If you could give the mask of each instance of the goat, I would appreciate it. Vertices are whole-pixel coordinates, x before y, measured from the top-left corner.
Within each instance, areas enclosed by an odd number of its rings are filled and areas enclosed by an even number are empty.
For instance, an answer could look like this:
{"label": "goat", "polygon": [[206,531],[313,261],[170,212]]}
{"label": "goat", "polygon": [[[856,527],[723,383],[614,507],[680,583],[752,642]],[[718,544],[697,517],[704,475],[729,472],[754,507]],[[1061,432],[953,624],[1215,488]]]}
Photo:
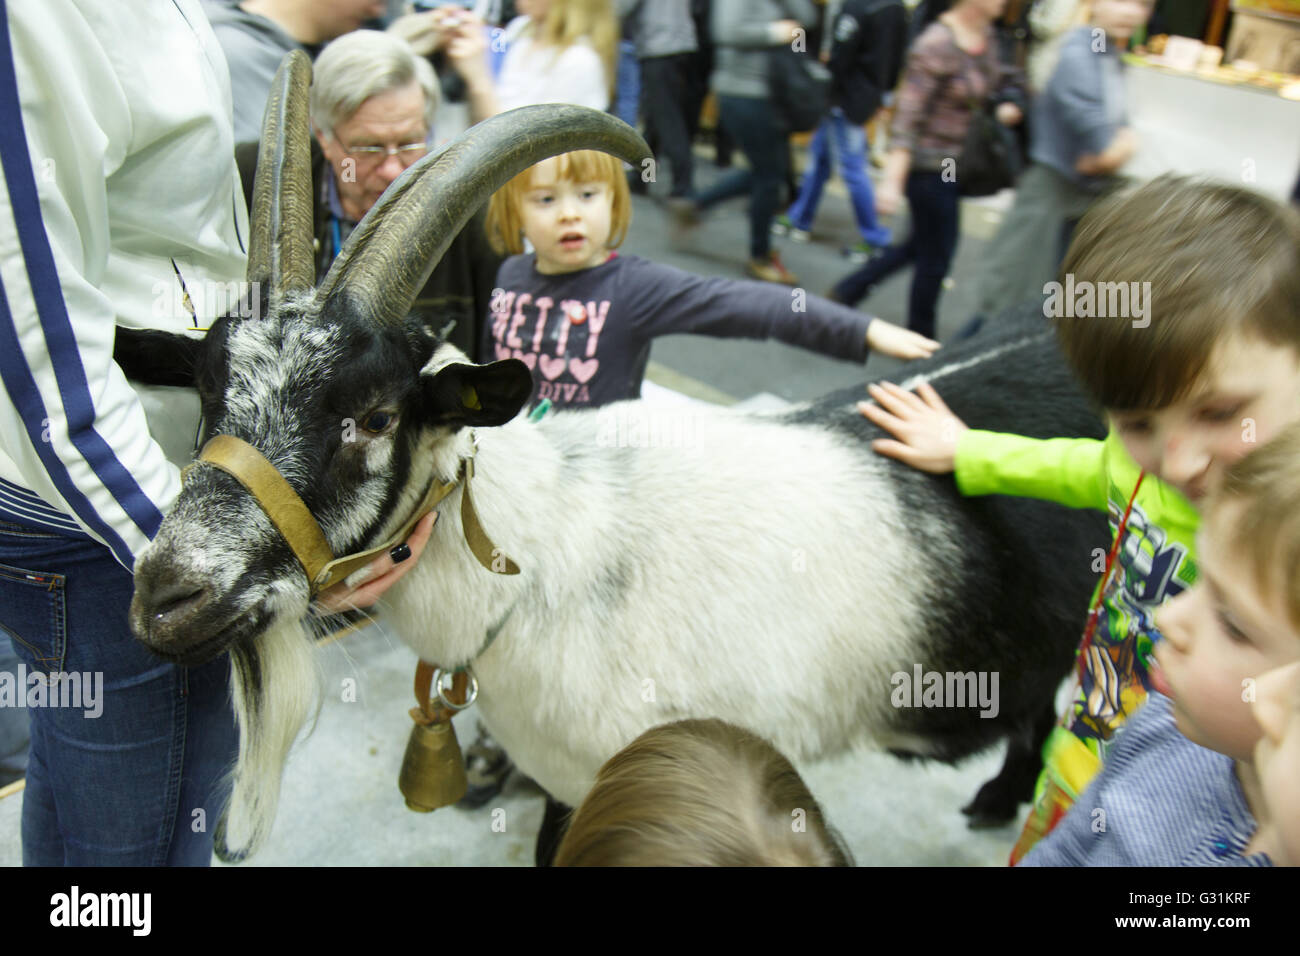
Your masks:
{"label": "goat", "polygon": [[[503,181],[555,151],[598,147],[635,161],[645,145],[619,121],[578,107],[534,107],[496,117],[411,168],[370,212],[319,289],[310,292],[309,223],[296,196],[306,65],[289,60],[272,95],[254,205],[250,278],[269,280],[261,319],[223,317],[201,341],[119,331],[116,356],[129,377],[150,380],[195,376],[208,435],[234,435],[258,450],[306,504],[334,554],[370,548],[402,529],[430,485],[469,472],[481,526],[520,567],[517,575],[492,574],[471,552],[462,518],[469,476],[446,499],[426,555],[390,593],[388,621],[420,657],[448,666],[474,665],[482,720],[526,773],[563,804],[580,803],[601,763],[650,726],[687,717],[716,717],[748,727],[798,761],[865,744],[951,762],[1009,737],[1007,764],[966,809],[978,819],[1007,820],[1028,792],[1093,581],[1091,549],[1104,542],[1104,519],[1028,500],[959,498],[952,481],[914,471],[870,451],[875,428],[854,410],[859,388],[774,415],[744,415],[722,408],[682,412],[623,402],[597,411],[559,413],[533,424],[518,416],[533,388],[528,368],[514,358],[479,366],[405,316],[416,289],[470,213]],[[229,473],[200,460],[152,544],[137,560],[132,625],[142,643],[168,659],[193,664],[230,649],[242,743],[234,791],[217,846],[253,849],[270,828],[285,754],[310,711],[313,683],[310,644],[300,625],[313,591],[300,559],[257,501]],[[916,365],[913,380],[939,380],[953,410],[973,425],[1040,436],[1102,434],[1099,424],[1070,380],[1040,319]],[[982,719],[973,708],[895,706],[894,674],[925,672],[1000,674],[996,713]],[[667,449],[624,438],[619,422],[686,438]]]}

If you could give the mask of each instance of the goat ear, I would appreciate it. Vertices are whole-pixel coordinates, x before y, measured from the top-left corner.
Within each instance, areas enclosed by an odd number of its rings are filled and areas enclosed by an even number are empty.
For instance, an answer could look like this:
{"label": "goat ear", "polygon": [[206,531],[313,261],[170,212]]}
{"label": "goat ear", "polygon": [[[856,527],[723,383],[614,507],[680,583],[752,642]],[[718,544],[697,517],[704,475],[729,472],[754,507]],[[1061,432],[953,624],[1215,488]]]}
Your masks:
{"label": "goat ear", "polygon": [[434,422],[448,427],[502,425],[515,417],[531,396],[533,383],[530,371],[524,363],[515,358],[482,365],[472,365],[454,362],[442,367],[425,381],[424,392],[426,407]]}
{"label": "goat ear", "polygon": [[148,385],[194,386],[196,369],[199,355],[204,346],[203,340],[175,333],[116,327],[113,357],[128,379]]}

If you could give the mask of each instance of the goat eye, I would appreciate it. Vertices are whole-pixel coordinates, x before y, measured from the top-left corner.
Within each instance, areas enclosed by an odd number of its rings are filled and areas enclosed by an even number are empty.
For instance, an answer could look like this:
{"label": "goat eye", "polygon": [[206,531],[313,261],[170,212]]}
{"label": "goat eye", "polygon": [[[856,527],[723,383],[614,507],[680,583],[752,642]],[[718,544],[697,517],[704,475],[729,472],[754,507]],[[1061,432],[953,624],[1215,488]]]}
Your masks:
{"label": "goat eye", "polygon": [[362,427],[365,431],[373,433],[379,433],[386,429],[394,419],[394,415],[388,412],[382,411],[376,411],[367,416],[362,423]]}

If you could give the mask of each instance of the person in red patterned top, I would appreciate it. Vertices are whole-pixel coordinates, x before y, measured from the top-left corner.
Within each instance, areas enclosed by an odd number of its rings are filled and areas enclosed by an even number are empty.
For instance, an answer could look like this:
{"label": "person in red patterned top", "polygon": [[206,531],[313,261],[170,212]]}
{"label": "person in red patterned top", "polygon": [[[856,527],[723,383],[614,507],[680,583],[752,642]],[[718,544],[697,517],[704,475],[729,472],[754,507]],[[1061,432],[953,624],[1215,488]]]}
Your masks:
{"label": "person in red patterned top", "polygon": [[1000,100],[996,113],[999,122],[1012,126],[1022,121],[1025,86],[1021,72],[1001,65],[997,58],[993,22],[1001,13],[1006,0],[961,0],[919,35],[910,50],[890,136],[892,145],[882,183],[876,194],[877,209],[883,216],[897,213],[905,193],[913,216],[908,237],[836,284],[828,297],[850,305],[858,303],[879,282],[907,265],[916,264],[908,305],[908,328],[930,338],[935,335],[937,303],[942,283],[955,251],[958,235],[959,159],[975,108],[982,108],[992,99]]}

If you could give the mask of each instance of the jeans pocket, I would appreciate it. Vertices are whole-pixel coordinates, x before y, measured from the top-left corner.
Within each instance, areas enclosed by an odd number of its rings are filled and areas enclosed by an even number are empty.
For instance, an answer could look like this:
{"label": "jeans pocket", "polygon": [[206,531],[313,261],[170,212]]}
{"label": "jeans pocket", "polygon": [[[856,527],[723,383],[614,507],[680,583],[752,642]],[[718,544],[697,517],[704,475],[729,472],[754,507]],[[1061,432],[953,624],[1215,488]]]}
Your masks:
{"label": "jeans pocket", "polygon": [[15,651],[28,666],[45,673],[58,673],[63,671],[67,642],[65,595],[67,581],[64,575],[33,570],[0,563],[0,632],[12,638]]}

